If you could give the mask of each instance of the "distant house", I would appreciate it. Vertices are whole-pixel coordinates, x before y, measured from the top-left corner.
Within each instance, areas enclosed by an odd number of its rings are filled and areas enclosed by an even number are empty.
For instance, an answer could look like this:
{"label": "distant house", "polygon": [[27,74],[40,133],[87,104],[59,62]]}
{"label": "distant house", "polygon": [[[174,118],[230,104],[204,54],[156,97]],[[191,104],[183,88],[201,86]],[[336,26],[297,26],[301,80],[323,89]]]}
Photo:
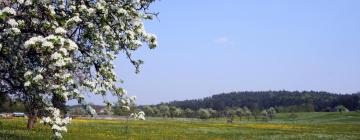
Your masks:
{"label": "distant house", "polygon": [[19,112],[15,112],[11,114],[13,115],[11,116],[16,117],[25,117],[25,113]]}
{"label": "distant house", "polygon": [[106,115],[106,107],[105,106],[95,105],[91,105],[94,110],[95,108],[96,113],[99,115]]}

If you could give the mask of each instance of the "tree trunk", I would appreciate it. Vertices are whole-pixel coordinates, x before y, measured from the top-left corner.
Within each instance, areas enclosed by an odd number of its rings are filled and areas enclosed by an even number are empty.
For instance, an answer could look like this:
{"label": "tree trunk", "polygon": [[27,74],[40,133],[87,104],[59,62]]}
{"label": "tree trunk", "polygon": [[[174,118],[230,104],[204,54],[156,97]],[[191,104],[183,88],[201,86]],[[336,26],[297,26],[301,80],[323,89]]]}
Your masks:
{"label": "tree trunk", "polygon": [[29,115],[28,119],[27,128],[28,129],[33,129],[35,125],[36,121],[37,120],[36,115]]}

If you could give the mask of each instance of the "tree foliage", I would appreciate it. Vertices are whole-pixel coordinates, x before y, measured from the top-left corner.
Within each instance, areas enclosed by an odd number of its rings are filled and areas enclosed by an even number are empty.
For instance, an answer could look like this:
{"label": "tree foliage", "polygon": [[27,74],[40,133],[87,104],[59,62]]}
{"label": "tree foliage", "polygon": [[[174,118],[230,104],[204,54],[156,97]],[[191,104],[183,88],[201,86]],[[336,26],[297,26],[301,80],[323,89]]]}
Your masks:
{"label": "tree foliage", "polygon": [[[156,37],[144,30],[143,20],[152,19],[155,14],[147,11],[153,0],[114,0],[110,1],[100,0],[1,0],[0,4],[0,94],[8,94],[26,105],[30,118],[42,117],[42,122],[52,127],[54,138],[61,138],[61,132],[66,132],[66,126],[71,120],[62,116],[61,106],[69,100],[77,100],[80,104],[87,105],[83,94],[90,93],[101,95],[105,98],[104,102],[110,107],[111,103],[106,100],[106,94],[111,94],[123,100],[125,105],[132,101],[127,98],[125,90],[119,87],[119,79],[115,76],[113,61],[118,54],[124,54],[135,67],[137,72],[142,61],[133,59],[131,54],[145,43],[151,48],[157,47]],[[86,109],[91,113],[96,113],[88,105]]]}
{"label": "tree foliage", "polygon": [[349,111],[346,107],[342,105],[339,105],[335,107],[336,111],[342,114],[344,112],[349,112]]}
{"label": "tree foliage", "polygon": [[209,119],[211,114],[210,113],[207,109],[201,109],[203,108],[199,109],[198,114],[199,112],[199,118],[202,119]]}

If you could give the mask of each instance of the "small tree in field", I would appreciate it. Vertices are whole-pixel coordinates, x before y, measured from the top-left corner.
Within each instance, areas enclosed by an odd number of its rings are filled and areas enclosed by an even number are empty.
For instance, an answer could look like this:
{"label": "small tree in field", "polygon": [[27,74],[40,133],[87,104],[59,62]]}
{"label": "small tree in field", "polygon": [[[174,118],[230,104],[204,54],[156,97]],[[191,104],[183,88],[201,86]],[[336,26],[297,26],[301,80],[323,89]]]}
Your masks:
{"label": "small tree in field", "polygon": [[276,111],[274,107],[270,107],[267,111],[268,115],[271,120],[273,119],[276,113]]}
{"label": "small tree in field", "polygon": [[252,113],[250,109],[245,106],[243,109],[246,117],[247,117],[248,121],[250,120],[250,117]]}
{"label": "small tree in field", "polygon": [[233,122],[236,116],[236,110],[232,109],[233,108],[230,108],[226,109],[226,115],[228,119],[228,122]]}
{"label": "small tree in field", "polygon": [[174,112],[175,117],[181,117],[183,114],[183,110],[180,108],[176,108],[176,110]]}
{"label": "small tree in field", "polygon": [[243,109],[241,108],[237,108],[236,110],[236,114],[239,118],[241,122],[242,117],[243,115],[244,117],[245,113]]}
{"label": "small tree in field", "polygon": [[265,121],[269,120],[268,119],[269,114],[267,110],[263,109],[265,110],[263,110],[260,112],[262,120]]}
{"label": "small tree in field", "polygon": [[199,109],[199,111],[198,111],[200,119],[206,120],[204,119],[209,119],[211,115],[210,116],[210,112],[206,109],[201,109],[203,108]]}
{"label": "small tree in field", "polygon": [[147,105],[143,107],[143,111],[144,111],[146,115],[150,116],[154,116],[155,114],[154,108],[150,106]]}
{"label": "small tree in field", "polygon": [[161,116],[165,118],[170,116],[170,110],[169,106],[165,105],[160,105],[159,109]]}
{"label": "small tree in field", "polygon": [[341,114],[345,112],[349,112],[349,111],[346,107],[342,105],[339,105],[335,107],[336,111],[340,113]]}
{"label": "small tree in field", "polygon": [[54,138],[62,138],[61,133],[67,131],[66,126],[70,122],[70,118],[63,118],[63,109],[67,100],[77,100],[79,104],[83,104],[92,115],[96,113],[91,107],[86,105],[83,94],[90,93],[104,96],[106,106],[110,107],[111,103],[106,100],[106,95],[111,94],[122,100],[125,108],[132,100],[127,98],[125,90],[117,86],[119,82],[114,72],[113,60],[121,53],[127,56],[138,72],[142,60],[133,60],[131,54],[145,43],[151,48],[157,47],[157,42],[155,36],[146,32],[143,25],[143,20],[151,19],[155,14],[147,12],[148,7],[155,0],[0,0],[0,93],[10,95],[12,99],[19,100],[26,105],[29,117],[28,128],[33,128],[37,117],[41,117],[43,122],[51,127],[54,133]]}
{"label": "small tree in field", "polygon": [[174,106],[170,106],[169,109],[170,117],[172,118],[176,117],[182,113],[178,110],[178,108]]}
{"label": "small tree in field", "polygon": [[211,118],[215,118],[219,115],[217,115],[217,111],[211,108],[209,108],[207,109],[210,114]]}
{"label": "small tree in field", "polygon": [[184,113],[185,117],[189,118],[193,117],[194,111],[189,108],[186,108],[184,111]]}

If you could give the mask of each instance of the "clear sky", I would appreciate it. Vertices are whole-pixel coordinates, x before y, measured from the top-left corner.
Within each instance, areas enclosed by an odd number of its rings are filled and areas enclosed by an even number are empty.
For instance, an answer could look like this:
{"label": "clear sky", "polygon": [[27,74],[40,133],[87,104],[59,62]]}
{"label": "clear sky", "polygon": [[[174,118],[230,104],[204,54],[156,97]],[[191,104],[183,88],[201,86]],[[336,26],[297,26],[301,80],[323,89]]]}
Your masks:
{"label": "clear sky", "polygon": [[[120,57],[116,64],[116,71],[118,75],[125,83],[121,85],[126,89],[130,95],[137,95],[139,104],[155,104],[175,100],[200,98],[224,92],[236,91],[283,90],[318,90],[339,93],[352,93],[360,91],[360,0],[354,0],[223,0],[162,0],[157,2],[151,7],[156,11],[160,12],[159,19],[145,23],[148,31],[157,34],[159,41],[159,47],[154,50],[150,50],[144,47],[140,51],[136,52],[134,56],[145,61],[140,74],[134,74],[134,69],[124,57]],[[100,100],[93,98],[91,102],[100,103]]]}

